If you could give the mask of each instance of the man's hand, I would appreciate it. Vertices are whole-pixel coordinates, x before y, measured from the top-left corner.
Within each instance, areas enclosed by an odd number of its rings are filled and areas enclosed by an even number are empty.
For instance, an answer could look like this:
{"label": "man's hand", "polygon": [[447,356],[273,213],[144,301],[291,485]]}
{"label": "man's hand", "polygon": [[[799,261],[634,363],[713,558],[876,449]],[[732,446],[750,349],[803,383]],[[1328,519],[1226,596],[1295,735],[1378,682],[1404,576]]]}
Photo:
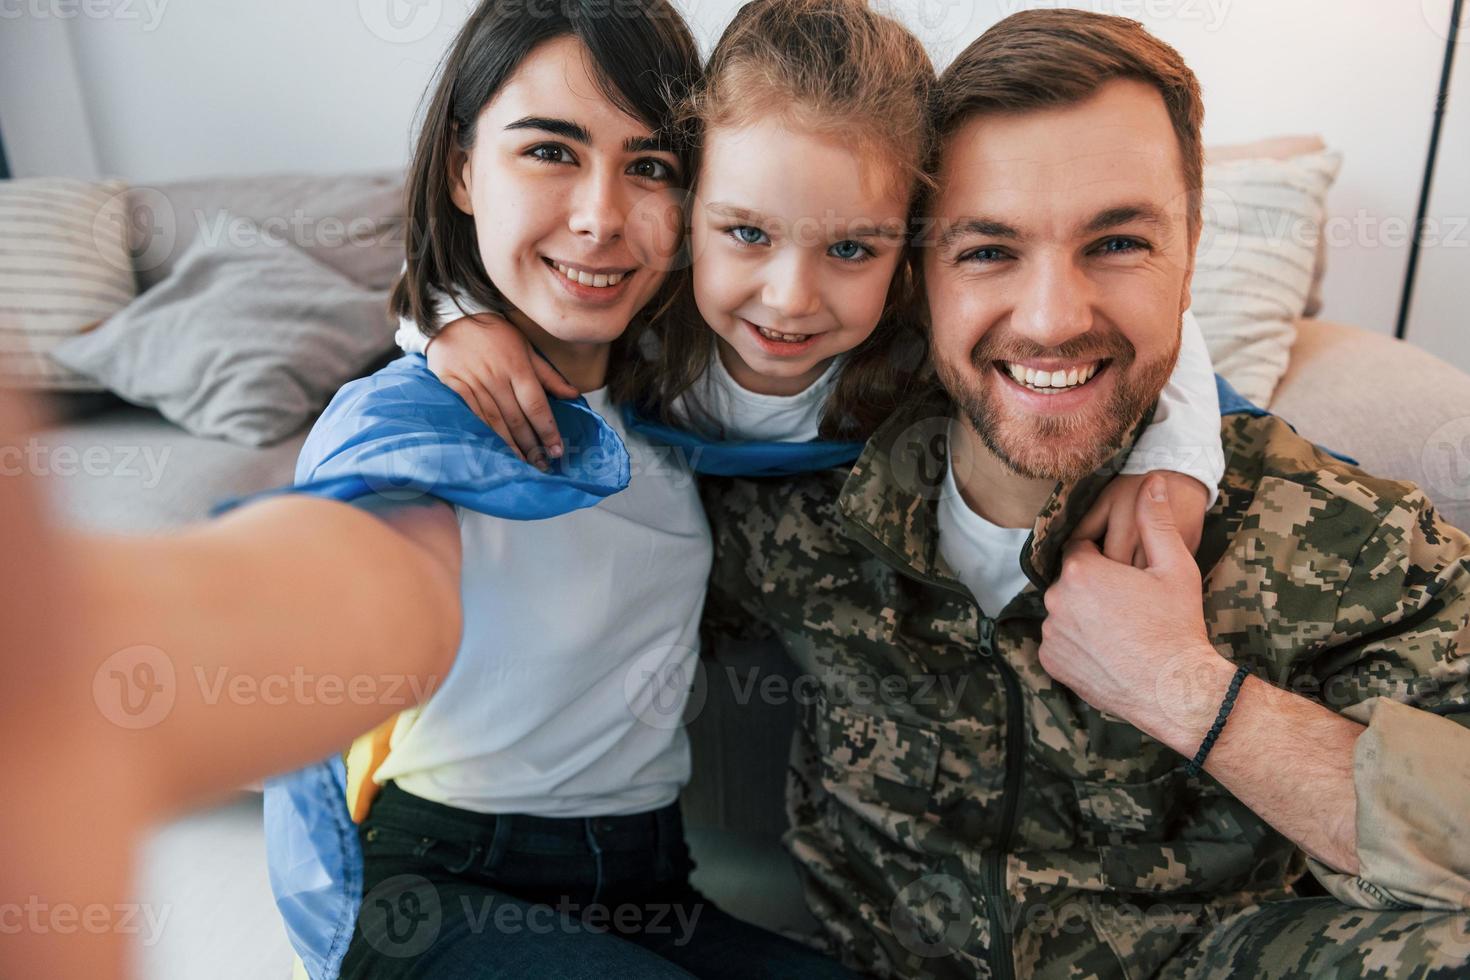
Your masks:
{"label": "man's hand", "polygon": [[[1204,624],[1201,577],[1189,544],[1182,538],[1171,504],[1170,486],[1159,473],[1149,475],[1136,497],[1134,521],[1147,568],[1139,569],[1123,563],[1132,560],[1131,551],[1114,559],[1104,554],[1092,540],[1073,540],[1065,553],[1062,574],[1044,596],[1048,615],[1043,624],[1040,660],[1044,670],[1094,707],[1124,719],[1168,744],[1197,742],[1214,717],[1200,719],[1215,708],[1228,683],[1233,667],[1211,647]],[[1200,711],[1189,711],[1174,697],[1182,689],[1197,690]]]}
{"label": "man's hand", "polygon": [[[1039,659],[1044,671],[1096,708],[1120,718],[1188,758],[1194,755],[1216,716],[1235,667],[1211,646],[1204,623],[1201,577],[1190,548],[1177,528],[1165,480],[1153,473],[1137,500],[1137,524],[1148,567],[1141,570],[1106,558],[1092,541],[1073,541],[1065,555],[1061,577],[1047,590]],[[1353,876],[1357,873],[1353,750],[1362,726],[1318,704],[1255,677],[1248,677],[1219,740],[1207,757],[1204,770],[1271,825],[1324,864]]]}
{"label": "man's hand", "polygon": [[573,399],[580,393],[534,352],[524,335],[505,319],[490,313],[456,319],[445,325],[425,349],[428,365],[439,380],[456,392],[481,419],[502,438],[518,457],[546,470],[546,457],[559,458],[564,449],[546,394]]}
{"label": "man's hand", "polygon": [[1073,539],[1100,542],[1102,554],[1115,562],[1131,563],[1137,568],[1146,568],[1147,559],[1142,545],[1137,517],[1139,500],[1147,480],[1162,477],[1167,483],[1169,505],[1176,526],[1189,552],[1193,553],[1199,546],[1210,491],[1203,483],[1188,475],[1168,470],[1156,470],[1146,475],[1124,474],[1112,480],[1074,531]]}

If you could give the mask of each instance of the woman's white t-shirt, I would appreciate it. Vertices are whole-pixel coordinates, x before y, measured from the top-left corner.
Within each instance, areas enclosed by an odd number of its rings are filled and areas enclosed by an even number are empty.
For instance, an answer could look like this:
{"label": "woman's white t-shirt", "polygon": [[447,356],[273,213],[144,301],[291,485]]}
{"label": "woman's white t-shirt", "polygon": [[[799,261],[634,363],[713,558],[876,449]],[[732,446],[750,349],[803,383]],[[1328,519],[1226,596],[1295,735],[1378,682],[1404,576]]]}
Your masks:
{"label": "woman's white t-shirt", "polygon": [[452,669],[429,700],[399,716],[387,758],[374,776],[426,799],[477,812],[573,816],[615,815],[648,811],[673,802],[690,775],[690,755],[682,718],[698,662],[698,629],[713,550],[693,476],[677,457],[626,431],[604,388],[585,394],[590,407],[614,426],[631,457],[631,484],[593,507],[542,521],[502,520],[457,507],[462,546],[463,639]]}

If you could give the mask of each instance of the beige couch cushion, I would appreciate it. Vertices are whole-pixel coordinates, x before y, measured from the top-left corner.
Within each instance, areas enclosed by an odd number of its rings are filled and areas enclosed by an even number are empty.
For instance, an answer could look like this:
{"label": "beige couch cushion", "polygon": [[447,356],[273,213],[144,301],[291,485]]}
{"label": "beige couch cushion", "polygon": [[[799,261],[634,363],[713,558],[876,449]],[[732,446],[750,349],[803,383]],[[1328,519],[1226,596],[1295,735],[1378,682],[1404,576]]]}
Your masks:
{"label": "beige couch cushion", "polygon": [[1314,319],[1297,322],[1297,339],[1291,353],[1291,363],[1269,407],[1313,441],[1356,458],[1364,470],[1376,475],[1419,484],[1448,521],[1470,532],[1470,375],[1418,348],[1382,334]]}
{"label": "beige couch cushion", "polygon": [[279,175],[211,178],[131,187],[128,195],[130,242],[139,289],[146,290],[164,280],[199,237],[214,245],[229,242],[241,247],[262,239],[271,245],[288,244],[369,289],[387,289],[399,271],[405,252],[403,237],[403,174],[397,171],[365,174]]}
{"label": "beige couch cushion", "polygon": [[49,177],[0,181],[0,385],[35,390],[64,391],[99,391],[103,387],[91,378],[60,365],[51,358],[51,350],[65,340],[91,329],[133,300],[135,289],[129,252],[125,186],[121,181],[95,182]]}

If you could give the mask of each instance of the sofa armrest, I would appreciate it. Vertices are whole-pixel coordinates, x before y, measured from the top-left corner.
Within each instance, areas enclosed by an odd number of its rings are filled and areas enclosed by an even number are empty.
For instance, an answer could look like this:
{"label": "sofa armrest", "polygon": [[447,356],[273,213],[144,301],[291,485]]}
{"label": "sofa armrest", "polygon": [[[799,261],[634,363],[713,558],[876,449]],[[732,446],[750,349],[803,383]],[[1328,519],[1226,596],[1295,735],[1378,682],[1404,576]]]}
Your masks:
{"label": "sofa armrest", "polygon": [[1295,426],[1304,437],[1357,459],[1363,469],[1375,475],[1419,484],[1447,520],[1463,529],[1470,529],[1470,375],[1416,347],[1379,333],[1314,319],[1300,319],[1289,366],[1272,399],[1271,410]]}

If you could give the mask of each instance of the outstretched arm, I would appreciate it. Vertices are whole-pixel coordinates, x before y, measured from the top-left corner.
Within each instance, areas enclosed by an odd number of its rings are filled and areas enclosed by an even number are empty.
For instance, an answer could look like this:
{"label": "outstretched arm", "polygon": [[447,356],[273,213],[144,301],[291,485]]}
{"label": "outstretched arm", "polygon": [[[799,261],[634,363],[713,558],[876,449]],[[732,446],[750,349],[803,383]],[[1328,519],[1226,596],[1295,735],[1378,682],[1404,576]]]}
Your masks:
{"label": "outstretched arm", "polygon": [[[448,671],[459,639],[459,538],[454,512],[443,503],[397,508],[378,516],[335,502],[295,497],[269,500],[169,537],[135,538],[64,535],[47,526],[38,485],[23,473],[0,471],[0,740],[4,747],[11,801],[0,809],[0,894],[35,904],[0,949],[0,976],[124,976],[132,921],[113,918],[94,929],[96,916],[131,914],[133,850],[149,824],[242,783],[323,756],[402,707]],[[20,405],[0,391],[0,460],[22,439]],[[86,929],[53,929],[53,914],[87,915]],[[397,695],[386,684],[352,686],[352,678],[404,678]]]}
{"label": "outstretched arm", "polygon": [[168,537],[73,536],[67,540],[80,607],[87,611],[85,659],[95,667],[87,695],[143,752],[142,764],[158,772],[158,803],[167,808],[187,806],[209,793],[321,758],[389,716],[424,699],[446,675],[459,639],[459,535],[451,507],[430,497],[375,514],[340,502],[297,496],[272,498]]}

